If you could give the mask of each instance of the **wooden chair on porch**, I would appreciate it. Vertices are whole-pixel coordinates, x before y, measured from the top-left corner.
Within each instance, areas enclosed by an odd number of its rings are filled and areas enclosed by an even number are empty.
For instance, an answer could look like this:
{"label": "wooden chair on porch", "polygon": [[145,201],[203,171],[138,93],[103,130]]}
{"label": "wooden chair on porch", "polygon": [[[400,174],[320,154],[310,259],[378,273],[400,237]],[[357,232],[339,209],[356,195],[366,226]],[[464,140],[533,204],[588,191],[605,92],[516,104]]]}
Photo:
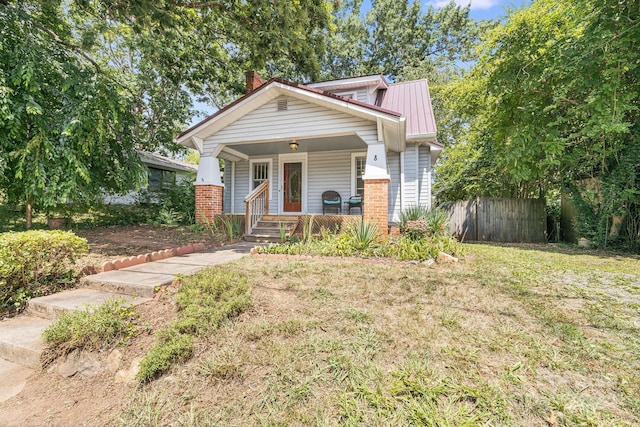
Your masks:
{"label": "wooden chair on porch", "polygon": [[338,192],[329,190],[322,193],[322,197],[323,215],[326,215],[326,208],[335,208],[338,214],[341,214],[342,206],[342,198]]}

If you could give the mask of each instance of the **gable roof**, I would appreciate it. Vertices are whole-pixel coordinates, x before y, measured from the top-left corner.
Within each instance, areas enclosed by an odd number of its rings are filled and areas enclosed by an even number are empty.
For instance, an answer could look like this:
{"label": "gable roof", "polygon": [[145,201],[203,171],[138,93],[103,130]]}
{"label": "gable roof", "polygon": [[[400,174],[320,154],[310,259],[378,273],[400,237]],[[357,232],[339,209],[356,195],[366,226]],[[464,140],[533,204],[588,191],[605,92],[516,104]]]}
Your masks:
{"label": "gable roof", "polygon": [[186,136],[196,130],[201,128],[209,122],[226,113],[238,105],[254,97],[259,93],[265,91],[275,83],[323,97],[351,104],[373,112],[382,113],[385,115],[397,118],[403,117],[399,112],[386,109],[377,105],[373,105],[349,98],[344,97],[327,92],[323,90],[277,78],[271,78],[267,82],[250,92],[241,97],[184,131],[177,135],[176,139],[178,142]]}
{"label": "gable roof", "polygon": [[406,134],[407,140],[428,139],[435,139],[437,130],[431,102],[427,80],[417,80],[389,85],[379,105],[384,109],[398,112],[405,116],[407,121]]}

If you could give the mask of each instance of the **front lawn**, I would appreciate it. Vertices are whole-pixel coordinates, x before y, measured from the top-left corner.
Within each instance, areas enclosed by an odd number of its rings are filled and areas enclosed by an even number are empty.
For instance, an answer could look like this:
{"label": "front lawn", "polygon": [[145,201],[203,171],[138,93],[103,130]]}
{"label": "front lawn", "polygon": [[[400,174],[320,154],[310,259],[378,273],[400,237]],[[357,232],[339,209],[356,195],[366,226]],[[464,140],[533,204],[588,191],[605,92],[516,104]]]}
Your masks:
{"label": "front lawn", "polygon": [[640,419],[640,262],[638,258],[541,246],[507,247],[487,245],[466,245],[466,255],[462,263],[433,266],[381,263],[364,260],[285,259],[251,256],[223,268],[245,273],[253,295],[253,305],[235,320],[195,344],[194,357],[184,365],[175,367],[164,377],[133,391],[128,405],[110,421],[128,425],[323,425],[639,425]]}

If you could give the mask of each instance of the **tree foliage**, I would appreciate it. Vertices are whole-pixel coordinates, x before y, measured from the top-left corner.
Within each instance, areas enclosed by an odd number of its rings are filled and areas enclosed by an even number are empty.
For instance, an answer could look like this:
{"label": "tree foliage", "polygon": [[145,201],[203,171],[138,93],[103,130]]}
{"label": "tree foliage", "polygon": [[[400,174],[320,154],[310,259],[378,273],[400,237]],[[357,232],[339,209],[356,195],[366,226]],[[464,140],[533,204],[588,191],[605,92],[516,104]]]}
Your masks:
{"label": "tree foliage", "polygon": [[438,82],[447,80],[461,61],[469,60],[473,55],[473,47],[479,35],[488,24],[476,22],[469,17],[470,6],[462,7],[452,2],[437,10],[430,6],[424,10],[419,1],[401,0],[373,0],[369,11],[362,18],[362,0],[348,0],[343,2],[337,1],[334,16],[335,29],[327,36],[327,48],[323,63],[322,76],[327,79],[349,77],[365,74],[380,73],[395,81],[423,78]]}
{"label": "tree foliage", "polygon": [[328,26],[330,6],[324,0],[302,0],[294,2],[233,1],[195,2],[176,0],[127,0],[116,2],[104,0],[0,0],[0,190],[9,202],[33,204],[34,208],[49,209],[66,202],[88,200],[102,190],[123,191],[141,184],[144,178],[135,149],[163,152],[180,150],[172,141],[177,131],[186,125],[194,113],[191,102],[196,99],[219,105],[242,90],[244,71],[270,67],[277,73],[278,62],[287,58],[288,70],[314,77],[319,73],[324,29]]}
{"label": "tree foliage", "polygon": [[629,2],[584,0],[569,3],[543,0],[509,14],[504,23],[488,33],[482,43],[480,60],[467,76],[449,87],[448,96],[459,116],[460,139],[445,150],[442,166],[438,170],[437,195],[442,200],[461,199],[478,196],[506,196],[541,197],[551,190],[566,189],[581,207],[580,231],[598,242],[606,243],[613,216],[622,216],[628,220],[627,229],[637,234],[640,174],[639,110],[640,86],[638,79],[640,31],[640,9],[638,0]]}

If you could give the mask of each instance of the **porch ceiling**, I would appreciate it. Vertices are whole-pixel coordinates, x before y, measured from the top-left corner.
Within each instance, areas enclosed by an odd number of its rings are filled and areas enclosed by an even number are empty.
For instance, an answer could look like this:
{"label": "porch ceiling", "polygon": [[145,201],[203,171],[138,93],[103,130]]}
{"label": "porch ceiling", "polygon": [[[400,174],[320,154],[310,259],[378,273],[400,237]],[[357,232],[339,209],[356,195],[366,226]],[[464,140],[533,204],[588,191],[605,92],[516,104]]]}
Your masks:
{"label": "porch ceiling", "polygon": [[[303,139],[297,137],[298,148],[296,152],[308,153],[309,152],[329,151],[352,150],[367,150],[367,145],[361,138],[356,135],[343,135],[341,136]],[[292,139],[267,142],[255,142],[247,143],[225,144],[230,148],[251,157],[290,153],[294,152],[288,147]],[[225,158],[224,149],[219,157]]]}

